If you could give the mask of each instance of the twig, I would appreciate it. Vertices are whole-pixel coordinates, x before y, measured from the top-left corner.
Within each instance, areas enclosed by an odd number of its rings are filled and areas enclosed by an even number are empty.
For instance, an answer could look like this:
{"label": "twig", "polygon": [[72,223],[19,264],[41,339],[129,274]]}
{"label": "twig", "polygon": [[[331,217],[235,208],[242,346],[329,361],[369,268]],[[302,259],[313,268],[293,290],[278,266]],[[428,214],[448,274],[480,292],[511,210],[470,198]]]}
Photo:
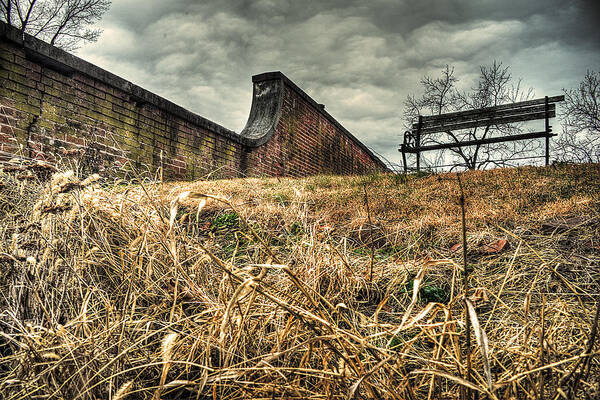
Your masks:
{"label": "twig", "polygon": [[[471,359],[471,354],[470,321],[466,302],[468,294],[468,282],[469,274],[467,262],[467,242],[466,225],[465,196],[461,179],[460,174],[457,174],[457,177],[460,193],[459,201],[461,209],[462,234],[463,266],[463,281],[464,291],[465,311],[464,316],[466,329],[465,327],[466,351],[466,368],[467,366],[465,380],[470,383],[472,370]],[[463,392],[465,400],[469,400],[471,397],[470,389],[464,386],[460,386]]]}

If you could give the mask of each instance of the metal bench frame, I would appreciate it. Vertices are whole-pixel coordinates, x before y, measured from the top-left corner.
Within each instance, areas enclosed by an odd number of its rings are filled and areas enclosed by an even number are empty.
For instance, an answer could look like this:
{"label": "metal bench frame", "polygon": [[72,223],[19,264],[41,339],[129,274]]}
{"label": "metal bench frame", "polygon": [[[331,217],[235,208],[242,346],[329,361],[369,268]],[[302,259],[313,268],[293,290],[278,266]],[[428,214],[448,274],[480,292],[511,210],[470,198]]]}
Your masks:
{"label": "metal bench frame", "polygon": [[[402,153],[404,172],[409,171],[406,159],[406,154],[416,154],[416,170],[420,172],[420,157],[422,152],[478,145],[539,138],[545,138],[545,164],[549,165],[550,138],[557,135],[552,133],[552,128],[549,123],[549,119],[556,116],[556,103],[564,100],[564,96],[548,97],[490,107],[430,116],[419,116],[417,123],[413,124],[412,130],[405,132],[403,142],[398,150]],[[421,146],[421,139],[423,135],[446,132],[453,138],[452,131],[480,127],[492,127],[505,126],[512,123],[529,121],[545,119],[545,127],[544,131],[519,134],[504,136],[429,145]]]}

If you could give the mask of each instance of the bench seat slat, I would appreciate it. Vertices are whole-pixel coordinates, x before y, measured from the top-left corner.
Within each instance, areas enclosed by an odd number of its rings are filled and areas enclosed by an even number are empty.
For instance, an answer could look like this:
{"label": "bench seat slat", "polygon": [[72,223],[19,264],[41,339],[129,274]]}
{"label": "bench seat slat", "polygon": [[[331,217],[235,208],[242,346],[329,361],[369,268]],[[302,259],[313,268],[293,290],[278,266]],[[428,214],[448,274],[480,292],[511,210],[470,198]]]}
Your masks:
{"label": "bench seat slat", "polygon": [[[449,131],[472,128],[486,126],[494,126],[512,123],[543,119],[546,115],[545,111],[506,116],[494,118],[490,118],[457,123],[451,123],[430,127],[426,126],[421,129],[421,135]],[[548,112],[548,116],[551,118],[555,117],[556,113],[554,109]]]}
{"label": "bench seat slat", "polygon": [[[421,128],[433,128],[442,125],[447,125],[456,123],[469,122],[489,119],[503,117],[533,113],[544,112],[546,107],[543,105],[537,105],[524,108],[495,111],[497,110],[492,110],[484,112],[473,113],[469,112],[462,115],[446,118],[427,119],[423,118]],[[549,107],[549,111],[555,111],[555,104],[551,104]],[[413,129],[418,128],[418,123],[413,124]]]}
{"label": "bench seat slat", "polygon": [[[423,116],[423,122],[433,121],[443,119],[449,119],[458,116],[490,112],[523,108],[539,105],[545,105],[545,97],[537,99],[514,103],[504,104],[496,106],[454,112],[437,115]],[[564,95],[548,97],[548,101],[549,105],[559,102],[564,101]]]}
{"label": "bench seat slat", "polygon": [[453,148],[457,148],[476,145],[488,144],[519,140],[532,139],[556,136],[556,134],[549,134],[543,131],[541,132],[535,132],[499,137],[495,137],[477,140],[472,140],[468,141],[439,144],[414,147],[403,145],[404,151],[408,153],[415,153],[433,150],[437,150]]}

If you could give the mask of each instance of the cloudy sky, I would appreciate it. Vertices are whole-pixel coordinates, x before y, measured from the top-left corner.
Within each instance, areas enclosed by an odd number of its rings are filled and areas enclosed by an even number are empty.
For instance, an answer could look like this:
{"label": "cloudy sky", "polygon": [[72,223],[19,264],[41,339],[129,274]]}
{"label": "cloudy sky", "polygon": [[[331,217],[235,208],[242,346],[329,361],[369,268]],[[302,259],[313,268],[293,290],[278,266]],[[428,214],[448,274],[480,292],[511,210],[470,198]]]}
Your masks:
{"label": "cloudy sky", "polygon": [[249,113],[252,93],[251,75],[279,69],[319,102],[325,104],[329,112],[369,147],[393,162],[399,162],[398,144],[401,140],[403,101],[409,93],[419,94],[419,80],[425,75],[436,76],[446,64],[453,65],[461,87],[468,89],[477,77],[480,65],[487,65],[495,59],[509,65],[513,76],[522,78],[524,84],[534,89],[537,96],[561,94],[563,88],[575,87],[589,69],[600,70],[600,7],[596,1],[559,0],[241,0],[195,1],[191,0],[113,0],[112,6],[99,25],[104,31],[98,42],[85,45],[77,51],[79,56],[238,133],[244,127]]}

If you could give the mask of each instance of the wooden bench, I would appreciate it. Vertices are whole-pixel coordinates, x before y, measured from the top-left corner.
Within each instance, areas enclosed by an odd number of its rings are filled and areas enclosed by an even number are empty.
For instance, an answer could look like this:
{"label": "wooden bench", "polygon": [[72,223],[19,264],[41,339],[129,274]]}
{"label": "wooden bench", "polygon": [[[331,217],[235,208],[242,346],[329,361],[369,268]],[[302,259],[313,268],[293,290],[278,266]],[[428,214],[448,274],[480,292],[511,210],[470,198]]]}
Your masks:
{"label": "wooden bench", "polygon": [[[556,135],[552,133],[552,128],[549,124],[549,118],[556,117],[556,103],[564,100],[564,96],[560,95],[496,106],[430,116],[419,116],[417,123],[413,124],[412,130],[405,132],[403,142],[398,150],[402,152],[404,171],[408,171],[408,166],[406,160],[406,154],[416,154],[416,170],[420,171],[420,156],[422,152],[512,141],[540,138],[545,138],[545,164],[549,165],[549,138]],[[483,138],[479,139],[460,141],[452,131],[482,127],[489,129],[494,129],[514,123],[534,120],[545,119],[545,127],[544,131]],[[451,142],[422,145],[422,138],[426,135],[447,132]]]}

